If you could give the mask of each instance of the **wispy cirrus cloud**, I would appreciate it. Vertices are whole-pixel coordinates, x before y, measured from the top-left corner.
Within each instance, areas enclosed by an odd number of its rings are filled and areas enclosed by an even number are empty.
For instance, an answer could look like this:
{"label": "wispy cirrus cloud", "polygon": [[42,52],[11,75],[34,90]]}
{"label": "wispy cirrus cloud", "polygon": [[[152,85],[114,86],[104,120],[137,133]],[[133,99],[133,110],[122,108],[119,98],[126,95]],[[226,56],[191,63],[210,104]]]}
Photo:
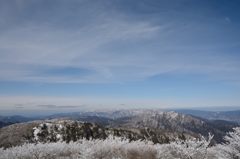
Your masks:
{"label": "wispy cirrus cloud", "polygon": [[[27,26],[21,27],[13,31],[3,33],[0,39],[1,58],[0,63],[2,69],[0,71],[5,76],[0,76],[1,80],[5,80],[10,79],[20,81],[66,82],[84,82],[91,81],[95,78],[99,77],[103,78],[107,78],[108,70],[111,65],[109,60],[113,60],[112,63],[116,60],[115,55],[100,49],[113,42],[118,41],[132,41],[151,37],[159,30],[159,26],[152,26],[151,24],[144,22],[130,23],[122,21],[124,22],[109,22],[109,24],[95,24],[96,26],[89,27],[88,29],[82,28],[76,31],[71,31],[63,30],[55,31],[57,28]],[[75,76],[78,75],[77,71],[82,72],[81,70],[89,70],[90,75],[77,77]],[[54,73],[62,69],[63,70],[62,75]],[[67,71],[77,73],[72,76]],[[105,61],[105,64],[101,64]]]}
{"label": "wispy cirrus cloud", "polygon": [[[198,8],[196,14],[188,15],[193,12],[195,6],[191,8],[186,7],[181,3],[177,2],[173,5],[163,2],[152,1],[150,4],[144,1],[127,4],[119,4],[115,2],[105,1],[101,2],[75,1],[68,3],[64,1],[55,2],[50,2],[44,1],[40,2],[18,1],[12,2],[1,2],[2,6],[0,40],[0,80],[5,81],[16,81],[39,82],[54,83],[58,82],[67,83],[90,83],[123,82],[147,79],[153,76],[169,72],[174,73],[201,74],[209,78],[218,80],[235,81],[240,81],[239,73],[239,56],[228,52],[237,52],[240,44],[232,45],[240,39],[232,32],[236,32],[235,28],[229,25],[234,25],[234,21],[231,20],[231,24],[226,23],[226,17],[233,19],[229,16],[214,15],[211,9],[207,7]],[[167,11],[163,10],[164,6]],[[208,17],[205,15],[213,15]]]}

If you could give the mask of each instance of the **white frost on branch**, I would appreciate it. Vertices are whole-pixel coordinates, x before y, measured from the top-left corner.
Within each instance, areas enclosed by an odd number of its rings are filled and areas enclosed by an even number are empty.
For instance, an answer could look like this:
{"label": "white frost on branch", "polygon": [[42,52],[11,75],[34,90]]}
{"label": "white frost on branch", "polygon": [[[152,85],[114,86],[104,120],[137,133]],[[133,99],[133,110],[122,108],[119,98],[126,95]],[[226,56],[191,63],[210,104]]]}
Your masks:
{"label": "white frost on branch", "polygon": [[208,139],[203,138],[199,140],[196,139],[192,140],[188,140],[184,141],[178,140],[169,144],[154,144],[150,142],[144,141],[134,141],[130,142],[129,140],[111,136],[104,140],[96,139],[98,140],[90,140],[82,139],[75,142],[65,143],[65,142],[29,144],[25,144],[21,146],[14,147],[6,149],[0,149],[0,159],[33,159],[31,158],[40,159],[68,159],[72,158],[81,159],[145,159],[239,159],[240,147],[240,128],[235,128],[233,132],[229,132],[227,136],[225,136],[226,144],[218,144],[214,146],[210,146],[210,143],[213,136],[209,135]]}

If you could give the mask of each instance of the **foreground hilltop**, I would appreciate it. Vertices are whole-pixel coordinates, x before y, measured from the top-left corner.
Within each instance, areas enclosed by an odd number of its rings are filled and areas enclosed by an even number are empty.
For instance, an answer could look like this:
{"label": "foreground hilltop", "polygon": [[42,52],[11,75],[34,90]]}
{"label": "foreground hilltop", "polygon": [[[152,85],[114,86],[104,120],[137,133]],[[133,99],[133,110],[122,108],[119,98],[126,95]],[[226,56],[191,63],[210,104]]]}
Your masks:
{"label": "foreground hilltop", "polygon": [[72,141],[76,141],[80,139],[105,139],[110,136],[114,136],[136,141],[137,140],[146,140],[151,141],[154,143],[169,143],[170,141],[174,141],[178,138],[183,139],[199,138],[203,136],[207,137],[209,132],[214,135],[212,142],[214,143],[223,141],[223,137],[227,132],[232,130],[232,128],[237,126],[237,124],[224,121],[212,121],[191,116],[171,111],[169,112],[157,110],[120,110],[118,111],[96,112],[89,112],[65,114],[61,114],[48,117],[48,119],[15,124],[6,127],[0,128],[0,147],[9,147],[23,144],[24,143],[53,142],[64,141],[68,142]]}

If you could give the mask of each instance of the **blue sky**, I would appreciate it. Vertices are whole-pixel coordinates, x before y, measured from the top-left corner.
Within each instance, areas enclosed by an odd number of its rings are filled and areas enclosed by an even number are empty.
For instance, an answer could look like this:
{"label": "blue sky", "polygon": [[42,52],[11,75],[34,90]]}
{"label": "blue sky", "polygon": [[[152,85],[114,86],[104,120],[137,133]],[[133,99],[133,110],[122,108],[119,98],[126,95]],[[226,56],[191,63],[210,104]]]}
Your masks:
{"label": "blue sky", "polygon": [[134,0],[130,1],[126,0],[74,0],[70,1],[64,0],[41,0],[37,1],[25,0],[13,0],[0,2],[0,109],[4,112],[10,111],[21,112],[29,110],[54,111],[59,108],[72,111],[83,109],[98,108],[141,108],[152,107],[157,108],[223,106],[240,106],[240,19],[240,2],[236,0]]}

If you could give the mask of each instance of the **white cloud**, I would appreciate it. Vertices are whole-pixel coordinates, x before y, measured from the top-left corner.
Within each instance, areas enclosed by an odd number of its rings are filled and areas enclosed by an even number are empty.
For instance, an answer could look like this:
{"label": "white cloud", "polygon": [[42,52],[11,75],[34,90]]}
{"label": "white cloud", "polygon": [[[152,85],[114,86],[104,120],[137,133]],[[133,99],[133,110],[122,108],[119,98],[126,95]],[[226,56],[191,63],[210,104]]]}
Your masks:
{"label": "white cloud", "polygon": [[[235,98],[224,99],[214,98],[213,97],[205,98],[198,97],[189,99],[189,98],[164,97],[156,99],[134,98],[123,98],[99,96],[77,96],[73,97],[51,96],[0,96],[0,108],[3,115],[5,111],[13,111],[12,114],[14,114],[14,111],[21,111],[23,112],[27,110],[35,111],[36,114],[39,111],[48,111],[53,113],[66,111],[66,112],[87,110],[85,111],[93,110],[114,109],[118,109],[151,108],[165,109],[178,108],[186,108],[199,107],[226,106],[238,106],[235,104],[239,103],[239,100]],[[21,107],[20,109],[16,107]]]}
{"label": "white cloud", "polygon": [[[123,82],[131,80],[140,80],[163,73],[169,72],[192,73],[200,73],[211,78],[240,81],[238,59],[235,59],[218,49],[219,45],[214,49],[203,43],[203,37],[195,37],[196,32],[201,32],[197,35],[209,33],[205,25],[194,22],[184,25],[176,19],[171,20],[158,15],[150,19],[145,18],[135,19],[124,14],[119,11],[113,11],[103,5],[95,4],[90,4],[93,8],[82,5],[78,12],[72,12],[62,9],[61,15],[59,11],[51,12],[53,16],[49,21],[48,17],[39,17],[35,15],[37,19],[26,20],[18,25],[9,23],[9,28],[1,32],[0,41],[0,80],[12,81],[49,82],[91,83],[112,82]],[[75,68],[91,70],[91,73],[78,77],[67,74],[58,75],[50,74],[42,74],[46,69]],[[28,10],[28,6],[22,1],[17,5],[20,11]],[[69,14],[77,14],[70,16],[74,19],[60,19]],[[215,24],[208,27],[214,29]],[[14,14],[10,16],[15,15],[14,20],[19,18]],[[46,22],[41,19],[47,18]]]}

